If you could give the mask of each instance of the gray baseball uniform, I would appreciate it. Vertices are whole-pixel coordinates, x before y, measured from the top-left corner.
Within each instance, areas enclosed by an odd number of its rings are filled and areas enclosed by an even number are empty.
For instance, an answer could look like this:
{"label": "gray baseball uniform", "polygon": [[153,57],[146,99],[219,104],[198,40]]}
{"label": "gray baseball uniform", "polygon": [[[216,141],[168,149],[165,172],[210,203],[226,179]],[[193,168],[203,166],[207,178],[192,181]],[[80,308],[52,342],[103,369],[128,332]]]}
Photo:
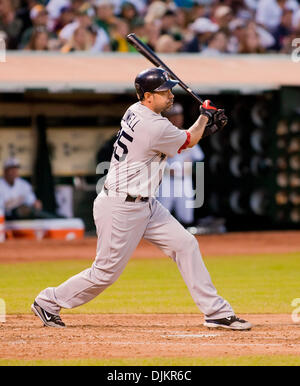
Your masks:
{"label": "gray baseball uniform", "polygon": [[57,287],[46,288],[37,296],[36,301],[40,306],[50,313],[58,315],[61,308],[72,308],[87,303],[117,280],[140,241],[144,238],[159,247],[163,252],[174,260],[198,308],[209,318],[224,318],[235,314],[228,302],[218,295],[202,259],[197,240],[154,198],[162,177],[167,157],[172,157],[183,147],[187,145],[187,133],[173,126],[169,120],[154,112],[139,102],[130,107],[123,116],[118,137],[115,143],[110,167],[104,188],[95,199],[93,213],[98,237],[96,258],[91,267],[72,277]]}

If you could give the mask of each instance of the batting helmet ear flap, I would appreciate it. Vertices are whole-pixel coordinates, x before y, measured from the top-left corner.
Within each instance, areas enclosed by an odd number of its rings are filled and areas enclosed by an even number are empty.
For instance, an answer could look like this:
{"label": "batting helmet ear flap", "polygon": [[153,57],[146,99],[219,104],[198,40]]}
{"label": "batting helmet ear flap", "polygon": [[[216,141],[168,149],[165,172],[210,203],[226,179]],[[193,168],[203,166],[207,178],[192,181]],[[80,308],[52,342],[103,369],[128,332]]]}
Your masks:
{"label": "batting helmet ear flap", "polygon": [[137,94],[139,100],[142,100],[144,96],[144,91],[141,85],[140,84],[136,82],[135,85],[136,90]]}

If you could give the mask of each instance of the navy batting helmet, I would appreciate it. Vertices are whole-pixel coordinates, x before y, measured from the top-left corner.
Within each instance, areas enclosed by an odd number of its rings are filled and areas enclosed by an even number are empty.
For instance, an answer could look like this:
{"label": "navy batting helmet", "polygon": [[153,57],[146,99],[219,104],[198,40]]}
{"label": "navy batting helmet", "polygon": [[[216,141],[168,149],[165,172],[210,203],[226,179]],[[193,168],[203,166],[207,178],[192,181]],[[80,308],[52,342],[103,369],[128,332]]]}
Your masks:
{"label": "navy batting helmet", "polygon": [[135,82],[135,86],[137,94],[139,99],[142,100],[145,92],[149,92],[164,91],[171,89],[179,83],[177,80],[171,80],[168,73],[164,69],[160,68],[151,68],[146,70],[145,70],[140,73],[136,76]]}

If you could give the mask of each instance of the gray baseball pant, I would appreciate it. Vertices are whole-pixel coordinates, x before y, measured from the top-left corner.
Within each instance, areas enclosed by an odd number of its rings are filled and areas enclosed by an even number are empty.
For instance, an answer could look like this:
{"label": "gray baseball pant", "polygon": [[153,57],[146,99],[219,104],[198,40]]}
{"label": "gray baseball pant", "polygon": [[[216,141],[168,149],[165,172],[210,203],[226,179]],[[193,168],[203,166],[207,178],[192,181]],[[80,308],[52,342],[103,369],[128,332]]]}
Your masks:
{"label": "gray baseball pant", "polygon": [[206,318],[222,318],[234,315],[234,311],[228,302],[218,295],[202,259],[197,240],[155,199],[151,198],[148,202],[126,202],[124,196],[114,197],[108,197],[103,191],[95,198],[93,213],[98,237],[97,244],[96,257],[91,267],[72,277],[57,287],[49,287],[42,291],[36,298],[36,302],[49,313],[58,315],[61,308],[73,308],[86,303],[98,295],[117,280],[142,238],[146,239],[160,248],[164,253],[172,258],[177,265],[195,303]]}

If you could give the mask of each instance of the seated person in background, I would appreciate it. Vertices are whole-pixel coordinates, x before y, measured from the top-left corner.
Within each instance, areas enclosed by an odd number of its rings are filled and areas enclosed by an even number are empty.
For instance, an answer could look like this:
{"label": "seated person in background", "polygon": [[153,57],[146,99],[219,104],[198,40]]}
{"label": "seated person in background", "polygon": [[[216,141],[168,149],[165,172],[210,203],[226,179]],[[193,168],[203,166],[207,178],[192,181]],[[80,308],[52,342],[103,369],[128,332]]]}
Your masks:
{"label": "seated person in background", "polygon": [[[164,176],[160,185],[157,198],[160,203],[171,212],[173,211],[176,219],[186,228],[191,226],[195,223],[194,212],[194,208],[187,204],[189,202],[191,203],[194,199],[192,164],[197,161],[202,161],[204,158],[204,154],[199,144],[185,150],[171,158],[168,158]],[[164,112],[164,116],[168,118],[173,125],[179,128],[183,129],[184,123],[184,113],[182,105],[178,103],[174,103],[174,105],[168,110]]]}
{"label": "seated person in background", "polygon": [[9,220],[43,218],[54,218],[59,217],[47,212],[42,210],[42,202],[35,197],[31,184],[22,178],[19,177],[20,162],[15,158],[10,158],[5,161],[3,168],[3,178],[0,178],[0,194],[1,200],[4,204],[5,218]]}

